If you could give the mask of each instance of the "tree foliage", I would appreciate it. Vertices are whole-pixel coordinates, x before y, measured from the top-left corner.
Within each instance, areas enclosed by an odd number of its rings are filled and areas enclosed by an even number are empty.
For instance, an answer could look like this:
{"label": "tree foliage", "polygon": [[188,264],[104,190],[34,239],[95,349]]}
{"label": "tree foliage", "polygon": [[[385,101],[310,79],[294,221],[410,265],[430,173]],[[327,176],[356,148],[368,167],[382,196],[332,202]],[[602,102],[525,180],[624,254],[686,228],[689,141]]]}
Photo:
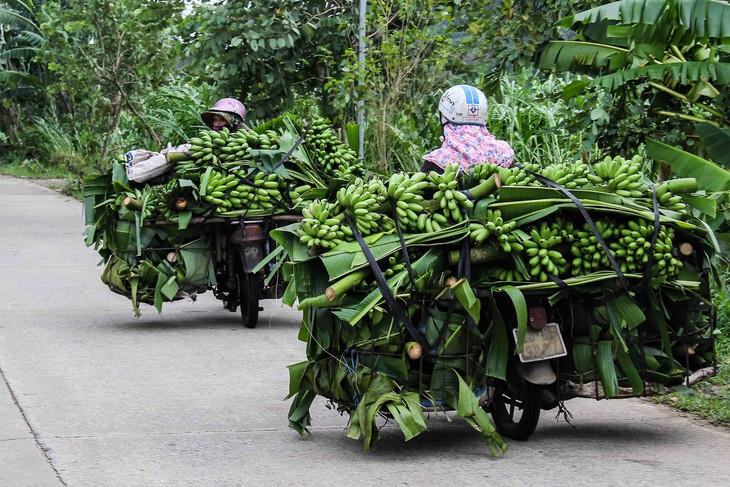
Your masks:
{"label": "tree foliage", "polygon": [[148,92],[156,89],[167,81],[175,71],[177,60],[175,55],[177,43],[171,34],[171,26],[184,8],[183,0],[167,0],[152,2],[137,0],[67,0],[60,3],[49,3],[43,8],[49,19],[43,26],[43,31],[47,39],[40,56],[54,76],[47,88],[49,93],[57,95],[63,105],[61,110],[91,126],[97,134],[102,134],[99,152],[101,158],[106,159],[110,153],[112,141],[123,113],[130,113],[143,123],[151,139],[159,146],[162,142],[156,128],[147,121],[143,103]]}
{"label": "tree foliage", "polygon": [[[730,2],[719,0],[622,0],[564,18],[560,23],[575,30],[576,39],[553,41],[542,53],[540,67],[591,73],[596,77],[579,80],[566,88],[565,97],[573,97],[590,87],[609,91],[615,95],[613,102],[607,111],[595,106],[590,115],[605,116],[604,134],[612,134],[604,139],[613,148],[635,148],[646,142],[649,154],[657,160],[669,162],[673,171],[680,176],[691,176],[703,181],[706,187],[721,191],[730,190],[730,172],[717,167],[707,157],[730,152],[730,42]],[[723,227],[730,212],[727,196],[719,196],[720,208],[718,217],[711,223],[717,228]],[[707,124],[713,125],[715,129],[707,129]],[[701,179],[711,173],[711,178]]]}
{"label": "tree foliage", "polygon": [[32,1],[10,0],[0,2],[0,133],[5,133],[8,140],[16,145],[20,142],[17,130],[19,114],[18,103],[29,96],[37,95],[40,88],[40,76],[42,72],[42,65],[34,60],[43,38],[37,17],[37,9]]}
{"label": "tree foliage", "polygon": [[354,0],[244,0],[230,0],[213,4],[199,4],[179,29],[184,43],[186,56],[191,62],[191,68],[198,79],[214,83],[219,87],[222,96],[239,97],[251,110],[253,117],[263,119],[277,115],[284,109],[291,108],[298,97],[313,96],[322,101],[322,111],[330,117],[333,113],[325,95],[324,86],[328,79],[340,77],[339,64],[335,61],[352,45],[357,26],[357,12]]}

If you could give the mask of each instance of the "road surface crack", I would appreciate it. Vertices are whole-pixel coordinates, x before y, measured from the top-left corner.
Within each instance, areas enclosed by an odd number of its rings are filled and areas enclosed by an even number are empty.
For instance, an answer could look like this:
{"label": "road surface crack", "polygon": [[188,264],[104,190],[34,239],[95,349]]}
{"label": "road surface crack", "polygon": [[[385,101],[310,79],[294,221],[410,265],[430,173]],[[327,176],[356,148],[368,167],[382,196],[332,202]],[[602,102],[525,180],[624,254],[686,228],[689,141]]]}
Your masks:
{"label": "road surface crack", "polygon": [[61,477],[59,472],[48,455],[46,450],[40,442],[39,436],[33,427],[18,400],[2,368],[0,368],[0,376],[5,384],[14,403],[31,433],[38,448],[41,452],[44,458],[53,471],[60,483],[65,487],[67,487],[66,482]]}

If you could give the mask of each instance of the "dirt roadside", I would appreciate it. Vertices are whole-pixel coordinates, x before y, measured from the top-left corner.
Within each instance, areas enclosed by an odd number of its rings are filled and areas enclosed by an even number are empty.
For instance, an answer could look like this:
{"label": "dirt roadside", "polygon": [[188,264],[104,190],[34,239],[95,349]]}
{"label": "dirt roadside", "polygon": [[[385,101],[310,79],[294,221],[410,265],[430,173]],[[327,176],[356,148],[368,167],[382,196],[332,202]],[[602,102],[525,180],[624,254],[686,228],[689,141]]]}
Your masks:
{"label": "dirt roadside", "polygon": [[63,192],[66,187],[68,183],[65,179],[52,179],[30,178],[19,178],[24,179],[31,183],[51,189],[59,192]]}

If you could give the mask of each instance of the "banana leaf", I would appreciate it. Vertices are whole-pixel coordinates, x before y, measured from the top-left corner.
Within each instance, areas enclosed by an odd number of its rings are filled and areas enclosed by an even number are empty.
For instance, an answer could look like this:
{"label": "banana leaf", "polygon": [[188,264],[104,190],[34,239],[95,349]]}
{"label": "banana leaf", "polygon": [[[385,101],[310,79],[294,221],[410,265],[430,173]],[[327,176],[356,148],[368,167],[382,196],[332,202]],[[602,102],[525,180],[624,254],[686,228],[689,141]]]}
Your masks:
{"label": "banana leaf", "polygon": [[616,342],[609,340],[602,340],[598,342],[597,355],[597,364],[602,386],[606,397],[609,398],[616,396],[618,392],[618,377],[614,361],[614,351]]}
{"label": "banana leaf", "polygon": [[429,405],[435,409],[444,408],[444,404],[451,405],[457,404],[459,391],[458,374],[455,374],[453,368],[444,361],[440,360],[435,363],[430,379],[428,390],[431,398],[437,402]]}
{"label": "banana leaf", "polygon": [[527,313],[527,305],[523,294],[516,286],[503,286],[501,287],[495,287],[493,292],[504,292],[509,296],[514,307],[516,318],[517,319],[518,335],[517,352],[522,352],[524,344],[525,334],[526,336],[528,318]]}
{"label": "banana leaf", "polygon": [[561,19],[559,25],[566,28],[572,27],[577,28],[576,24],[580,23],[587,25],[598,23],[602,21],[617,21],[622,25],[640,24],[654,25],[662,20],[665,16],[666,9],[671,9],[673,15],[678,15],[682,26],[697,38],[715,38],[720,39],[730,37],[730,28],[727,21],[730,16],[730,8],[726,2],[714,0],[674,0],[670,2],[646,0],[624,0],[610,3],[581,12]]}
{"label": "banana leaf", "polygon": [[[371,309],[383,302],[383,297],[379,289],[375,289],[354,305],[334,311],[334,313],[342,320],[352,324],[359,322]],[[411,264],[414,276],[417,279],[427,273],[440,262],[440,253],[430,250],[421,257]],[[410,283],[410,279],[406,270],[397,273],[387,280],[388,286],[394,294],[398,293],[399,288]],[[322,293],[314,294],[316,296],[325,292],[323,289]]]}
{"label": "banana leaf", "polygon": [[489,300],[492,312],[492,322],[487,332],[487,337],[489,341],[489,350],[487,354],[486,375],[497,379],[506,380],[506,372],[508,359],[509,347],[506,325],[495,300],[490,293]]}
{"label": "banana leaf", "polygon": [[462,278],[450,288],[462,306],[471,317],[475,324],[479,324],[481,305],[481,301],[477,299],[468,281],[464,278]]}
{"label": "banana leaf", "polygon": [[295,396],[290,407],[288,417],[289,427],[293,429],[303,436],[309,433],[309,427],[311,423],[311,417],[309,412],[312,403],[316,397],[316,393],[309,390],[300,390]]}
{"label": "banana leaf", "polygon": [[[628,82],[638,79],[661,80],[668,79],[685,82],[689,81],[698,83],[709,79],[720,85],[730,84],[730,63],[704,62],[681,62],[642,66],[630,69],[624,69],[602,76],[597,77],[584,84],[586,87],[595,86],[614,91],[620,88]],[[571,94],[576,93],[572,90]]]}
{"label": "banana leaf", "polygon": [[285,249],[292,262],[297,263],[317,258],[316,256],[310,255],[306,246],[302,245],[296,232],[300,225],[299,223],[292,223],[292,224],[277,228],[269,232],[270,237]]}
{"label": "banana leaf", "polygon": [[283,400],[287,400],[296,395],[300,390],[300,385],[301,379],[307,369],[308,361],[303,361],[288,366],[290,380],[289,381],[289,393]]}
{"label": "banana leaf", "polygon": [[708,155],[726,169],[730,170],[730,131],[727,130],[710,123],[698,123],[695,127],[703,143]]}
{"label": "banana leaf", "polygon": [[178,228],[182,230],[187,228],[191,220],[193,215],[192,211],[186,210],[188,211],[180,211],[178,214]]}
{"label": "banana leaf", "polygon": [[[326,268],[332,281],[349,273],[369,266],[362,250],[357,242],[348,242],[339,245],[326,253],[319,256]],[[403,238],[407,248],[416,247],[433,247],[439,245],[455,244],[468,235],[468,221],[444,229],[440,232],[417,234],[404,234]],[[364,239],[376,260],[380,260],[400,250],[401,244],[398,235],[390,234],[391,235],[377,234],[369,236]]]}
{"label": "banana leaf", "polygon": [[176,280],[176,276],[170,276],[160,290],[161,294],[166,298],[171,301],[175,298],[180,288],[178,283]]}
{"label": "banana leaf", "polygon": [[694,195],[681,195],[682,199],[684,203],[698,211],[712,218],[717,217],[717,209],[718,205],[717,200],[706,197]]}
{"label": "banana leaf", "polygon": [[539,67],[543,69],[551,69],[556,68],[561,71],[565,71],[580,67],[601,68],[613,70],[625,67],[629,61],[628,51],[624,48],[603,44],[580,41],[551,41],[545,48],[539,59]]}
{"label": "banana leaf", "polygon": [[[625,296],[620,297],[607,300],[605,305],[612,334],[624,352],[628,350],[623,331],[625,322],[627,324],[627,318],[634,320],[638,319],[637,310],[640,314],[641,310],[636,307],[630,307],[633,303]],[[622,307],[620,312],[618,308],[617,302],[622,302]],[[632,326],[634,327],[645,320],[641,319],[642,320]],[[621,312],[626,311],[627,317]],[[622,301],[622,297],[627,299]],[[644,317],[642,312],[641,316]]]}
{"label": "banana leaf", "polygon": [[692,177],[697,180],[698,186],[712,192],[726,191],[730,190],[730,171],[727,170],[707,160],[690,153],[662,143],[652,139],[647,139],[646,147],[649,156],[658,161],[662,160],[666,161],[671,165],[673,173],[681,177]]}
{"label": "banana leaf", "polygon": [[179,252],[185,268],[185,275],[184,280],[186,284],[207,286],[215,284],[215,274],[214,265],[211,256],[211,250],[206,239],[198,239],[180,247]]}
{"label": "banana leaf", "polygon": [[507,446],[497,431],[488,415],[480,406],[477,398],[471,388],[458,373],[454,372],[458,379],[458,402],[454,405],[456,410],[456,416],[464,418],[473,428],[481,433],[489,450],[494,457],[499,456],[507,451]]}
{"label": "banana leaf", "polygon": [[406,442],[427,429],[425,418],[423,411],[418,401],[418,393],[407,393],[398,395],[402,402],[394,401],[390,401],[385,404],[387,408],[397,423],[404,435]]}
{"label": "banana leaf", "polygon": [[573,361],[576,371],[580,374],[585,374],[595,369],[595,361],[593,357],[593,349],[589,342],[587,343],[582,343],[577,340],[581,337],[576,337],[572,346],[572,355]]}
{"label": "banana leaf", "polygon": [[631,359],[627,351],[626,351],[621,347],[617,347],[616,353],[616,357],[619,367],[628,381],[634,394],[640,394],[644,389],[644,383],[635,365]]}
{"label": "banana leaf", "polygon": [[[503,186],[499,192],[499,202],[508,202],[517,201],[522,202],[541,199],[555,199],[557,198],[566,199],[565,194],[556,188],[548,187],[526,186]],[[612,193],[595,189],[572,189],[568,190],[579,199],[584,199],[609,203],[619,205],[623,204],[622,198]]]}
{"label": "banana leaf", "polygon": [[613,303],[618,314],[625,322],[628,330],[632,330],[645,321],[646,317],[640,307],[625,294],[614,299]]}
{"label": "banana leaf", "polygon": [[357,406],[351,416],[350,426],[347,436],[353,439],[358,439],[364,435],[364,449],[369,450],[379,439],[377,430],[375,427],[375,419],[381,409],[381,406],[390,401],[400,401],[399,396],[394,391],[398,386],[389,378],[380,374],[376,374],[373,380]]}

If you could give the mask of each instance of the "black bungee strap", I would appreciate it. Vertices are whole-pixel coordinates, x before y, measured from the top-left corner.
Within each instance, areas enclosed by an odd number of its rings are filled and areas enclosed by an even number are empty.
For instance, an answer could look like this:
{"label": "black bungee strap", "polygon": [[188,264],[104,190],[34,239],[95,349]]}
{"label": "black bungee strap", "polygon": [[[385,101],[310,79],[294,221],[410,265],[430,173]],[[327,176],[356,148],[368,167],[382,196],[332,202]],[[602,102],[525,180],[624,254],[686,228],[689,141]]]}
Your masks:
{"label": "black bungee strap", "polygon": [[653,264],[654,250],[658,238],[659,228],[659,217],[660,217],[658,204],[658,200],[655,187],[652,183],[648,183],[652,193],[652,207],[654,215],[654,222],[651,240],[651,246],[649,249],[645,271],[638,285],[639,286],[648,286],[650,271]]}
{"label": "black bungee strap", "polygon": [[559,190],[565,194],[576,206],[591,230],[597,238],[603,249],[620,282],[622,288],[624,292],[628,292],[628,284],[624,275],[612,254],[610,249],[595,225],[587,210],[581,201],[567,189],[561,185],[537,173],[530,170],[519,164],[514,165],[530,174],[542,183]]}
{"label": "black bungee strap", "polygon": [[410,258],[400,225],[396,210],[396,203],[391,197],[389,200],[396,228],[397,233],[399,238],[401,249],[403,253],[405,263],[407,272],[411,283],[411,292],[416,291],[415,280],[413,270],[411,264]]}
{"label": "black bungee strap", "polygon": [[414,327],[406,310],[398,303],[390,289],[384,276],[374,256],[367,245],[352,219],[346,213],[345,217],[353,233],[354,237],[360,246],[369,264],[374,276],[375,280],[382,295],[391,311],[403,324],[408,332],[415,341],[420,344],[425,354],[430,351],[430,347],[424,335]]}

